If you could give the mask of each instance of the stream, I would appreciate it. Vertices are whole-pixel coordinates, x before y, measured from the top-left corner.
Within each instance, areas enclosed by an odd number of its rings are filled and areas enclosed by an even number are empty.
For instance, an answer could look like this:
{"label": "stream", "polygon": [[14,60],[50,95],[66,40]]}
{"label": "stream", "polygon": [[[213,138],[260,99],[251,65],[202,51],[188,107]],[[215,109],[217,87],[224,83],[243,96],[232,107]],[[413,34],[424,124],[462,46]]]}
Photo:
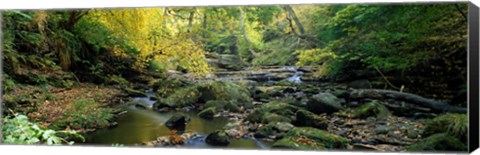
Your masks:
{"label": "stream", "polygon": [[[128,112],[115,119],[119,126],[108,128],[100,129],[85,136],[87,144],[110,146],[113,144],[122,144],[126,146],[131,146],[140,145],[144,142],[154,140],[160,136],[168,136],[172,131],[163,124],[175,113],[182,113],[187,115],[190,117],[190,121],[187,125],[185,131],[188,132],[195,132],[200,135],[188,141],[180,147],[193,148],[212,148],[216,147],[205,143],[206,135],[216,130],[221,128],[228,123],[228,118],[215,118],[211,120],[203,119],[197,116],[198,111],[188,111],[166,112],[162,113],[151,110],[138,107],[134,105],[123,105],[120,107]],[[250,149],[268,149],[272,143],[257,140],[253,138],[242,138],[238,139],[232,139],[227,148]],[[147,93],[148,97],[138,97],[130,98],[134,101],[144,102],[146,106],[152,106],[156,101],[149,98],[155,94],[150,90],[145,93]]]}

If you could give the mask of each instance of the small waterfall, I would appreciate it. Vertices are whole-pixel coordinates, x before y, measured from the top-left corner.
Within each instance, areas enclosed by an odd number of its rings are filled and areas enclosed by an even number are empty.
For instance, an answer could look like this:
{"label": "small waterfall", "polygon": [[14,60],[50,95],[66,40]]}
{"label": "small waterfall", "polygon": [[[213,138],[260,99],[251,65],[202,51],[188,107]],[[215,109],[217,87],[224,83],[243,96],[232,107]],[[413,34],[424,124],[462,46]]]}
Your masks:
{"label": "small waterfall", "polygon": [[288,78],[287,80],[291,82],[299,84],[300,83],[302,83],[301,78],[302,77],[304,73],[300,71],[298,71],[295,67],[291,66],[288,66],[284,68],[287,69],[295,73],[294,74],[293,76]]}

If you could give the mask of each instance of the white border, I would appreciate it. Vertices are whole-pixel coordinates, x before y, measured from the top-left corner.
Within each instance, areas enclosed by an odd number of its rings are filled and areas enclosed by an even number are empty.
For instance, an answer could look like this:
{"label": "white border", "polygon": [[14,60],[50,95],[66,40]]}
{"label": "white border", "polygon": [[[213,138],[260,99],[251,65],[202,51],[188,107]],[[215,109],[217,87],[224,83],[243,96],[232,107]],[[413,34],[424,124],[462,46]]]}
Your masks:
{"label": "white border", "polygon": [[[275,4],[309,4],[320,3],[324,4],[331,3],[399,3],[422,2],[465,2],[466,0],[387,0],[293,0],[236,0],[238,1],[228,0],[221,1],[217,0],[178,0],[174,1],[164,0],[142,0],[144,1],[134,0],[0,0],[0,10],[23,9],[56,9],[79,8],[106,8],[129,7],[147,7],[170,6],[215,6],[224,5],[228,6],[233,5],[252,5]],[[132,148],[128,147],[122,148],[105,147],[83,146],[74,146],[70,147],[62,146],[33,146],[11,145],[0,145],[0,154],[23,154],[32,153],[36,155],[46,154],[51,155],[55,154],[68,155],[77,154],[86,155],[90,154],[115,155],[147,155],[152,154],[159,155],[175,155],[186,154],[191,155],[212,154],[231,155],[262,154],[289,155],[293,154],[300,155],[316,155],[324,153],[340,155],[341,154],[369,154],[373,155],[402,154],[415,154],[413,153],[387,153],[365,152],[347,152],[325,151],[278,151],[244,150],[204,149],[176,149],[154,148]],[[480,7],[478,0],[471,0]],[[473,153],[480,154],[480,150]],[[424,155],[433,153],[422,153]]]}

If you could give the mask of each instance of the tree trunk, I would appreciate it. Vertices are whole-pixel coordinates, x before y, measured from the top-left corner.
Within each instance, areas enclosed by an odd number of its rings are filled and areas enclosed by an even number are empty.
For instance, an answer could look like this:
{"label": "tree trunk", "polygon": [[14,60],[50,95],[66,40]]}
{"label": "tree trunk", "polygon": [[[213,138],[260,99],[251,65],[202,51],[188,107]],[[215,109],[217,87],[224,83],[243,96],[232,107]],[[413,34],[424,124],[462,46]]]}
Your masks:
{"label": "tree trunk", "polygon": [[161,28],[162,34],[163,37],[164,35],[164,34],[166,31],[166,26],[167,22],[166,18],[168,13],[168,9],[166,6],[164,9],[163,17],[162,30]]}
{"label": "tree trunk", "polygon": [[350,98],[353,99],[371,98],[372,99],[393,99],[405,101],[411,103],[430,108],[432,111],[440,113],[446,112],[463,113],[467,113],[467,108],[455,107],[447,104],[440,101],[429,99],[413,94],[402,92],[395,91],[391,90],[371,89],[358,89],[351,92],[350,93]]}
{"label": "tree trunk", "polygon": [[303,35],[305,32],[304,28],[297,16],[293,9],[292,10],[291,6],[287,5],[286,4],[285,9],[290,16],[292,17],[296,24],[299,30],[301,35]]}
{"label": "tree trunk", "polygon": [[188,32],[192,31],[190,30],[193,24],[193,20],[195,11],[195,8],[193,8],[190,13],[189,15],[188,28]]}
{"label": "tree trunk", "polygon": [[203,22],[202,29],[203,27],[202,37],[204,41],[205,44],[206,40],[207,35],[206,37],[207,27],[207,11],[206,8],[203,16]]}
{"label": "tree trunk", "polygon": [[245,28],[243,20],[243,12],[241,8],[239,8],[239,20],[240,24],[243,34],[245,40],[247,44],[249,50],[254,57],[256,54],[253,50],[249,41]]}

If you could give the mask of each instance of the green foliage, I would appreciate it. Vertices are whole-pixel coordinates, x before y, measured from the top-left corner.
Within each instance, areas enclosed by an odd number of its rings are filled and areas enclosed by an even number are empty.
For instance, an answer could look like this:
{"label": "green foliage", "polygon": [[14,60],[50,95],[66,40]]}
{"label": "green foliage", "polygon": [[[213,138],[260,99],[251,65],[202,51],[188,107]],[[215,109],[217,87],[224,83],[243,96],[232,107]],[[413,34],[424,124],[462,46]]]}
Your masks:
{"label": "green foliage", "polygon": [[[14,117],[8,117],[8,116],[3,119],[2,131],[4,139],[3,142],[7,144],[40,144],[55,145],[59,145],[65,143],[71,145],[75,142],[65,140],[71,137],[77,137],[84,140],[83,137],[74,131],[69,130],[63,131],[56,131],[49,129],[42,128],[36,124],[28,121],[28,118],[24,115],[19,114],[15,114]],[[60,137],[56,135],[62,134],[66,137]]]}
{"label": "green foliage", "polygon": [[457,138],[462,141],[462,142],[467,143],[468,135],[468,118],[466,114],[453,114],[449,113],[444,115],[443,115],[433,119],[433,120],[427,122],[423,131],[422,135],[424,136],[428,136],[437,133],[446,133]]}
{"label": "green foliage", "polygon": [[[299,51],[299,60],[298,65],[313,65],[324,62],[325,53],[333,53],[338,58],[328,60],[324,68],[329,68],[322,74],[329,75],[349,74],[356,70],[379,68],[383,71],[403,71],[417,67],[423,64],[427,64],[432,60],[447,56],[451,51],[455,51],[460,49],[465,50],[466,44],[466,24],[461,14],[456,8],[457,5],[461,11],[466,12],[465,4],[414,4],[390,5],[358,5],[353,5],[324,6],[319,8],[313,20],[324,21],[318,22],[315,27],[319,40],[318,49],[307,51]],[[449,42],[447,38],[451,38]]]}

